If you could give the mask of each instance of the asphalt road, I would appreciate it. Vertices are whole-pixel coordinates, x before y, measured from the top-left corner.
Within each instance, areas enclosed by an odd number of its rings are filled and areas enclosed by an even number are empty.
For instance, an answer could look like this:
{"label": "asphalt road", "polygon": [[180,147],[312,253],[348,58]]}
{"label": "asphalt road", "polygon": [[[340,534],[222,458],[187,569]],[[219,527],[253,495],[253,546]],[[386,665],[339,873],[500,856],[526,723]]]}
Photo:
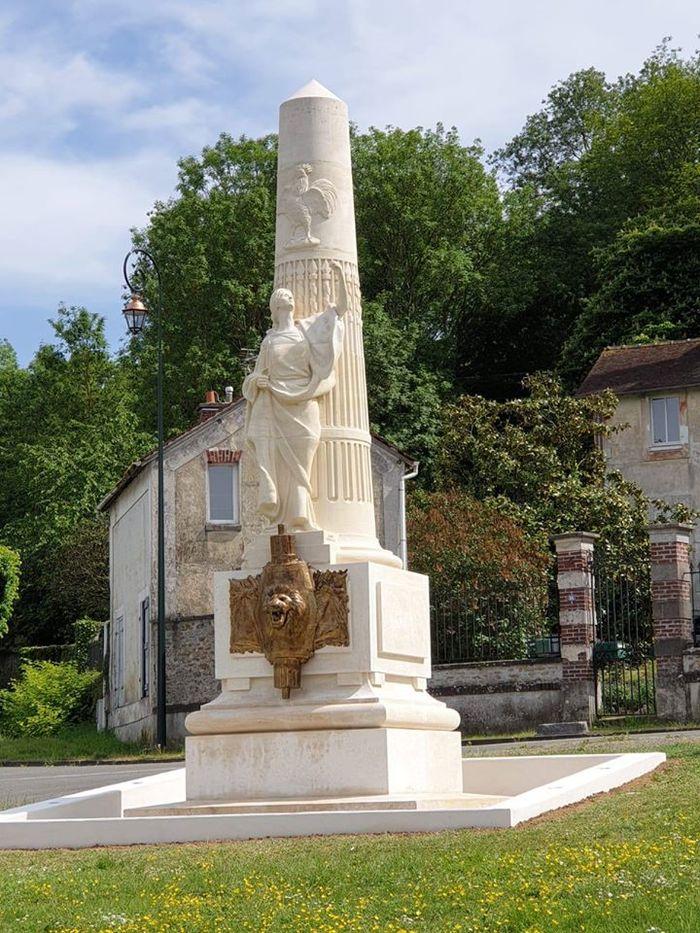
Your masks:
{"label": "asphalt road", "polygon": [[138,778],[161,772],[183,767],[184,762],[167,762],[165,763],[136,763],[111,765],[1,767],[0,771],[0,809],[5,809],[40,800],[48,799]]}

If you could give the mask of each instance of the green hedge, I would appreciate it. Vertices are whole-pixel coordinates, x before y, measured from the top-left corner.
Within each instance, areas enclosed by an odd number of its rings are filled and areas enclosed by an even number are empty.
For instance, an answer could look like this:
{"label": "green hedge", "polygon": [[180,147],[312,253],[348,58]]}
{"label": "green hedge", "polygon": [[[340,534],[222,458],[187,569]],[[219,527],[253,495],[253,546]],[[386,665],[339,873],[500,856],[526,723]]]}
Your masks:
{"label": "green hedge", "polygon": [[0,691],[0,732],[13,737],[25,735],[35,736],[52,735],[68,724],[85,721],[92,717],[102,676],[100,671],[80,671],[74,662],[24,661],[20,677],[12,683],[8,689]]}

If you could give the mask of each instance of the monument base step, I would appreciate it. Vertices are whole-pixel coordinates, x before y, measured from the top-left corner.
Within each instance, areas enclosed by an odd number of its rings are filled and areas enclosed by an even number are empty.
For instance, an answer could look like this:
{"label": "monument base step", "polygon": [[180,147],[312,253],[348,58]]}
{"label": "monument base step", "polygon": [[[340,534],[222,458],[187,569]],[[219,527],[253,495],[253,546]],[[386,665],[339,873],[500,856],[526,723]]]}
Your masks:
{"label": "monument base step", "polygon": [[264,800],[238,801],[187,801],[148,807],[139,807],[123,811],[125,817],[162,816],[185,816],[234,814],[241,813],[288,813],[383,810],[425,810],[475,808],[493,806],[503,802],[507,797],[481,794],[436,795],[420,795],[393,795],[304,799],[281,801]]}
{"label": "monument base step", "polygon": [[433,730],[368,728],[364,729],[335,729],[189,736],[186,741],[187,801],[293,800],[301,798],[351,797],[426,794],[437,795],[462,794],[461,738],[459,733]]}

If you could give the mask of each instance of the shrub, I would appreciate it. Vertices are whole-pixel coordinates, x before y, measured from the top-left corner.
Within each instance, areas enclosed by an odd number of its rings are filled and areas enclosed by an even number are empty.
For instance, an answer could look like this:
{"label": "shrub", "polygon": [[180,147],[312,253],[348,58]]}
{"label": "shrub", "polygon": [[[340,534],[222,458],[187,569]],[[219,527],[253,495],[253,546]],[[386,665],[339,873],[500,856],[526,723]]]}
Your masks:
{"label": "shrub", "polygon": [[494,504],[481,502],[463,491],[425,493],[419,490],[410,497],[407,511],[410,569],[430,575],[432,591],[437,595],[489,594],[507,592],[519,587],[529,591],[547,587],[547,574],[551,561],[546,536],[528,535],[517,520],[501,513]]}
{"label": "shrub", "polygon": [[0,637],[6,634],[14,606],[19,594],[20,570],[21,563],[19,554],[14,550],[0,543]]}
{"label": "shrub", "polygon": [[9,736],[31,735],[36,736],[54,734],[67,724],[84,721],[90,718],[93,711],[101,676],[99,671],[79,671],[76,665],[70,662],[24,661],[20,678],[12,682],[10,688],[0,691],[0,731]]}

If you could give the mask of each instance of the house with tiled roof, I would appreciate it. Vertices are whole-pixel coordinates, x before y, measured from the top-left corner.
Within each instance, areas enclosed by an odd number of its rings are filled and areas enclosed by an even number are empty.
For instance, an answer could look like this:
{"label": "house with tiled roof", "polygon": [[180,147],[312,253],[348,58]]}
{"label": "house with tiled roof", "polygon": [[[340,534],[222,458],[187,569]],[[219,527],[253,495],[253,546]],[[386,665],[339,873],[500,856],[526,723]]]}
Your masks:
{"label": "house with tiled roof", "polygon": [[[611,423],[628,427],[602,441],[609,465],[640,486],[649,497],[700,508],[700,338],[645,345],[614,346],[604,349],[578,390],[577,395],[590,394],[611,388],[620,399]],[[694,553],[700,554],[697,525]]]}
{"label": "house with tiled roof", "polygon": [[[213,576],[216,571],[240,568],[245,543],[262,528],[257,513],[257,474],[244,451],[243,436],[246,402],[241,398],[220,402],[214,393],[199,408],[199,423],[167,442],[164,451],[167,728],[169,739],[184,735],[184,716],[218,694],[219,686],[214,673]],[[110,564],[110,614],[104,630],[105,693],[98,707],[98,726],[112,730],[123,740],[152,739],[155,733],[155,712],[157,520],[157,456],[155,451],[131,465],[98,507],[109,516]],[[418,464],[381,437],[373,436],[371,450],[372,474],[377,532],[381,545],[405,559],[405,478],[416,475]]]}

